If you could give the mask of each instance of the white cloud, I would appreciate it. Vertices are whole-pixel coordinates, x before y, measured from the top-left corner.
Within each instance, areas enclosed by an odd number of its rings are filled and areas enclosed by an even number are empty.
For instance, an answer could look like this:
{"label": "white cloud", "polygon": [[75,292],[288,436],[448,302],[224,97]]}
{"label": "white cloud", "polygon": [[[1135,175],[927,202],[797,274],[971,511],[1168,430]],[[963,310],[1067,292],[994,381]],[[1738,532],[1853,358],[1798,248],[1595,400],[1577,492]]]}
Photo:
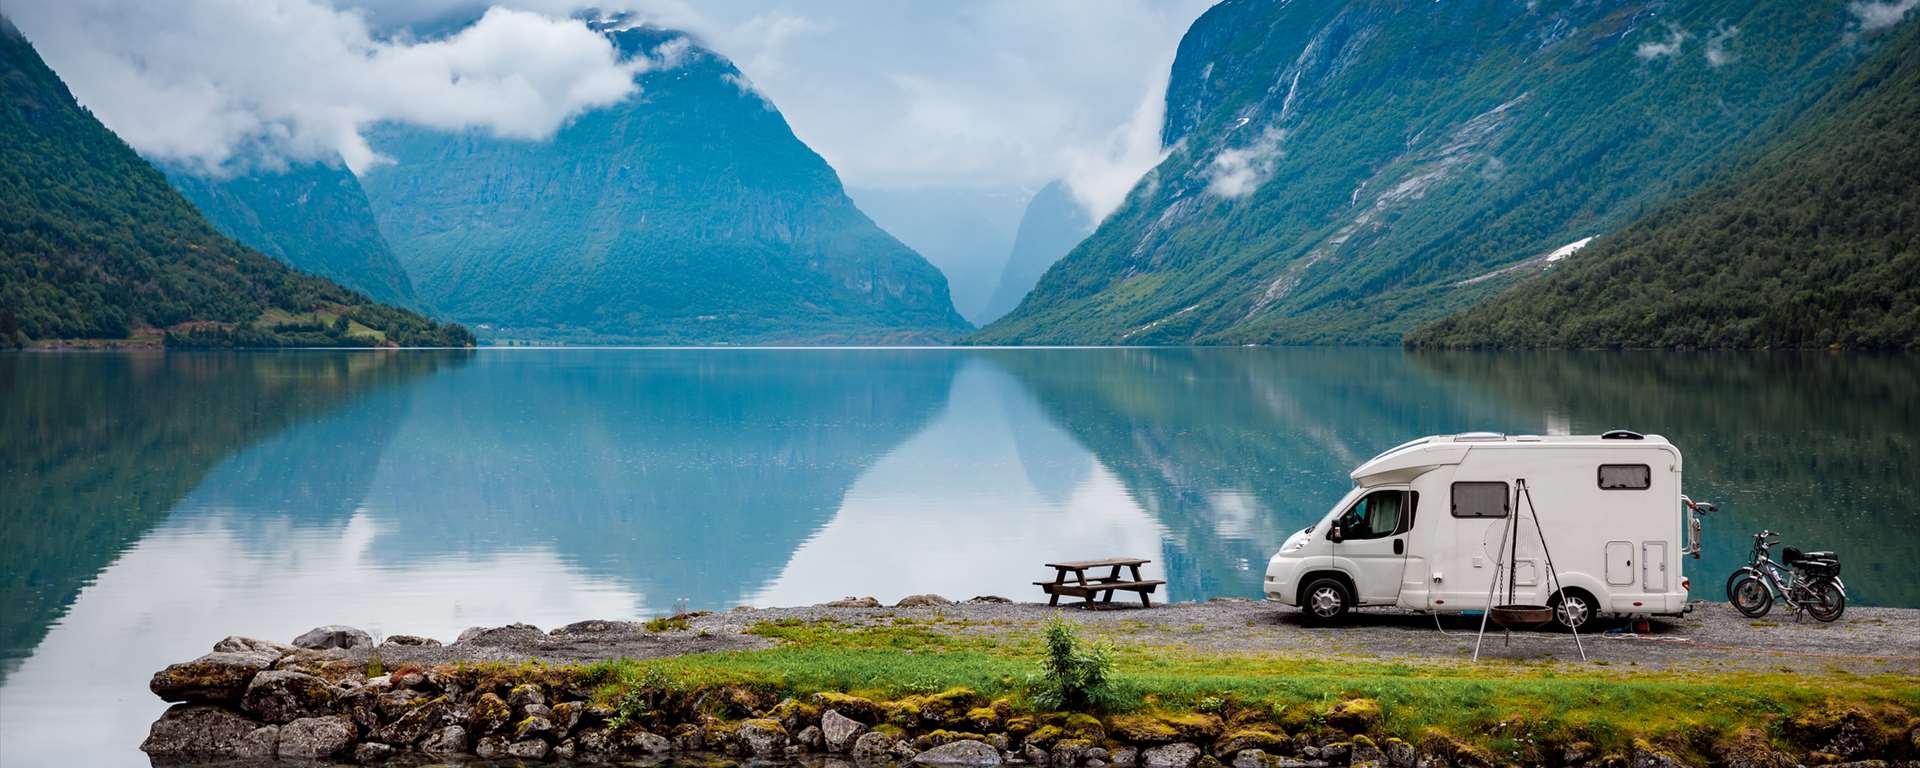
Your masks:
{"label": "white cloud", "polygon": [[1666,38],[1661,41],[1650,41],[1641,43],[1635,50],[1635,56],[1644,61],[1650,61],[1666,57],[1670,57],[1678,54],[1684,43],[1690,36],[1687,32],[1677,27],[1669,25]]}
{"label": "white cloud", "polygon": [[1730,26],[1723,23],[1708,37],[1704,51],[1704,55],[1709,67],[1717,68],[1738,59],[1738,55],[1726,50],[1726,46],[1739,32],[1739,28],[1735,26]]}
{"label": "white cloud", "polygon": [[742,47],[751,51],[744,60],[735,61],[740,68],[761,77],[786,76],[794,74],[786,55],[788,44],[793,39],[830,32],[832,25],[805,16],[780,12],[771,12],[756,16],[739,25],[733,32]]}
{"label": "white cloud", "polygon": [[[636,12],[654,24],[692,32],[697,40],[734,60],[744,75],[740,83],[777,105],[797,133],[854,186],[1034,187],[1063,177],[1089,211],[1104,215],[1162,155],[1158,142],[1165,76],[1186,27],[1214,0],[979,0],[954,5],[887,0],[319,0],[0,0],[75,91],[111,127],[145,153],[217,167],[262,146],[292,158],[344,155],[358,169],[380,161],[359,137],[368,122],[399,120],[443,127],[480,127],[508,137],[545,137],[575,114],[631,95],[632,87],[611,49],[567,16],[587,8]],[[492,28],[421,41],[457,30],[476,18]]]}
{"label": "white cloud", "polygon": [[704,0],[686,26],[741,67],[756,89],[774,101],[801,138],[828,160],[849,185],[865,187],[1035,187],[1057,178],[1067,180],[1077,200],[1098,216],[1113,210],[1144,171],[1158,163],[1160,120],[1166,74],[1181,34],[1213,0],[1127,0],[1032,3],[1027,0],[978,0],[966,3],[901,3],[890,0]]}
{"label": "white cloud", "polygon": [[1062,151],[1066,166],[1062,176],[1075,199],[1097,224],[1120,206],[1144,174],[1164,160],[1170,151],[1162,145],[1161,137],[1165,108],[1165,94],[1172,62],[1170,55],[1168,62],[1155,70],[1158,74],[1149,81],[1128,120],[1113,131],[1104,143],[1069,146]]}
{"label": "white cloud", "polygon": [[1857,0],[1849,4],[1849,11],[1859,22],[1863,31],[1870,31],[1894,25],[1903,20],[1908,13],[1920,5],[1920,0]]}
{"label": "white cloud", "polygon": [[121,0],[33,0],[10,7],[9,14],[79,98],[109,127],[142,153],[195,165],[210,171],[256,160],[343,158],[358,171],[381,161],[360,135],[368,124],[390,120],[447,129],[479,127],[506,138],[542,139],[583,110],[619,102],[635,92],[634,75],[655,61],[621,62],[611,44],[579,21],[496,7],[454,35],[431,41],[378,37],[361,12],[337,9],[317,0],[188,0],[165,3],[138,3]]}
{"label": "white cloud", "polygon": [[1284,131],[1268,125],[1251,145],[1222,150],[1212,161],[1207,168],[1208,183],[1207,191],[1216,196],[1228,198],[1240,198],[1250,195],[1269,179],[1277,162],[1284,154],[1281,145],[1286,135]]}

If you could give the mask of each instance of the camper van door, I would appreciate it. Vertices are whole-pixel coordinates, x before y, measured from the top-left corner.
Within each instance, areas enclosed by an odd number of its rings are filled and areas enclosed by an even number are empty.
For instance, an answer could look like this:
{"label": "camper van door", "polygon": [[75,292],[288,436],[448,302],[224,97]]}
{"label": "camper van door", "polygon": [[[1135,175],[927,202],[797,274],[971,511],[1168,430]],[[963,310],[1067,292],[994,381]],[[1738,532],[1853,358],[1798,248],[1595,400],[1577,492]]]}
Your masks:
{"label": "camper van door", "polygon": [[1363,604],[1391,603],[1397,600],[1406,562],[1408,533],[1413,523],[1415,494],[1404,486],[1372,490],[1354,502],[1336,522],[1342,537],[1334,546],[1335,557],[1345,561],[1353,574],[1359,602]]}

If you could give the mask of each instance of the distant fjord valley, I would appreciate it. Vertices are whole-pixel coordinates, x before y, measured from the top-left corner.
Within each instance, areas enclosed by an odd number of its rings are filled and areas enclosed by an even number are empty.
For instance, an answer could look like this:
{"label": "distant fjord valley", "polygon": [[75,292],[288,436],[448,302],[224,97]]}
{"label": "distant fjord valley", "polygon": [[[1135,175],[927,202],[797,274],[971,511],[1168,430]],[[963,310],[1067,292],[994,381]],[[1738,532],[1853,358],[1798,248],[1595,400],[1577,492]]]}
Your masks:
{"label": "distant fjord valley", "polygon": [[1907,19],[1868,28],[1843,0],[1646,2],[1268,3],[1229,0],[1206,10],[1183,35],[1169,75],[1159,136],[1164,156],[1104,218],[1084,209],[1065,180],[981,204],[844,188],[836,170],[797,137],[776,105],[733,62],[689,34],[617,18],[591,23],[637,71],[635,96],[576,115],[547,140],[382,123],[366,136],[384,161],[354,173],[338,157],[205,168],[140,157],[83,109],[17,30],[0,33],[0,153],[5,155],[0,341],[11,345],[126,342],[232,346],[591,344],[1397,345],[1465,348],[1910,349],[1920,342],[1920,26]]}

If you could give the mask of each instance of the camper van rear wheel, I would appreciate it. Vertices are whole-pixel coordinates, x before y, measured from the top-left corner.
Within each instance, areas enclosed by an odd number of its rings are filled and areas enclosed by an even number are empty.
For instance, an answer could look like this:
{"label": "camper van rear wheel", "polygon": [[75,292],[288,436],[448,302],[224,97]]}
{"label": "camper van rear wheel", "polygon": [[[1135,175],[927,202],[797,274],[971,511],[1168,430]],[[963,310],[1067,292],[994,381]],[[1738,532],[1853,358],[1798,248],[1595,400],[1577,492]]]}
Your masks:
{"label": "camper van rear wheel", "polygon": [[1576,589],[1565,589],[1563,597],[1557,594],[1549,601],[1554,610],[1554,625],[1563,630],[1576,630],[1582,628],[1593,618],[1595,602],[1592,597],[1583,591]]}
{"label": "camper van rear wheel", "polygon": [[1343,616],[1349,609],[1353,601],[1351,594],[1345,584],[1337,579],[1329,577],[1321,577],[1309,583],[1305,589],[1301,606],[1309,620],[1317,623],[1333,621]]}

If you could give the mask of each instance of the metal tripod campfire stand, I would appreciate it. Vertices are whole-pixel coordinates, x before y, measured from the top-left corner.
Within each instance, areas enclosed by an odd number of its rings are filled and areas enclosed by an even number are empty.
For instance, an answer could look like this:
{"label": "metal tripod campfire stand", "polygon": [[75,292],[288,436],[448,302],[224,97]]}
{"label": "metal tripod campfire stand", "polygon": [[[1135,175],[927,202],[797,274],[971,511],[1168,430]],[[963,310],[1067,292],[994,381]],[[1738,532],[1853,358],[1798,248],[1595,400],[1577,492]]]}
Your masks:
{"label": "metal tripod campfire stand", "polygon": [[[1477,662],[1489,619],[1493,618],[1504,629],[1509,645],[1513,627],[1532,628],[1552,621],[1556,609],[1552,606],[1516,605],[1516,586],[1512,574],[1512,567],[1517,551],[1521,499],[1526,501],[1526,510],[1536,529],[1546,563],[1547,576],[1560,605],[1565,605],[1564,587],[1557,574],[1526,480],[1517,478],[1513,508],[1502,531],[1502,539],[1496,555],[1496,568],[1487,599],[1488,609],[1484,611],[1472,659]],[[1577,627],[1568,622],[1582,661],[1587,660]],[[1506,602],[1497,606],[1493,604],[1494,597],[1504,580],[1506,587]]]}

